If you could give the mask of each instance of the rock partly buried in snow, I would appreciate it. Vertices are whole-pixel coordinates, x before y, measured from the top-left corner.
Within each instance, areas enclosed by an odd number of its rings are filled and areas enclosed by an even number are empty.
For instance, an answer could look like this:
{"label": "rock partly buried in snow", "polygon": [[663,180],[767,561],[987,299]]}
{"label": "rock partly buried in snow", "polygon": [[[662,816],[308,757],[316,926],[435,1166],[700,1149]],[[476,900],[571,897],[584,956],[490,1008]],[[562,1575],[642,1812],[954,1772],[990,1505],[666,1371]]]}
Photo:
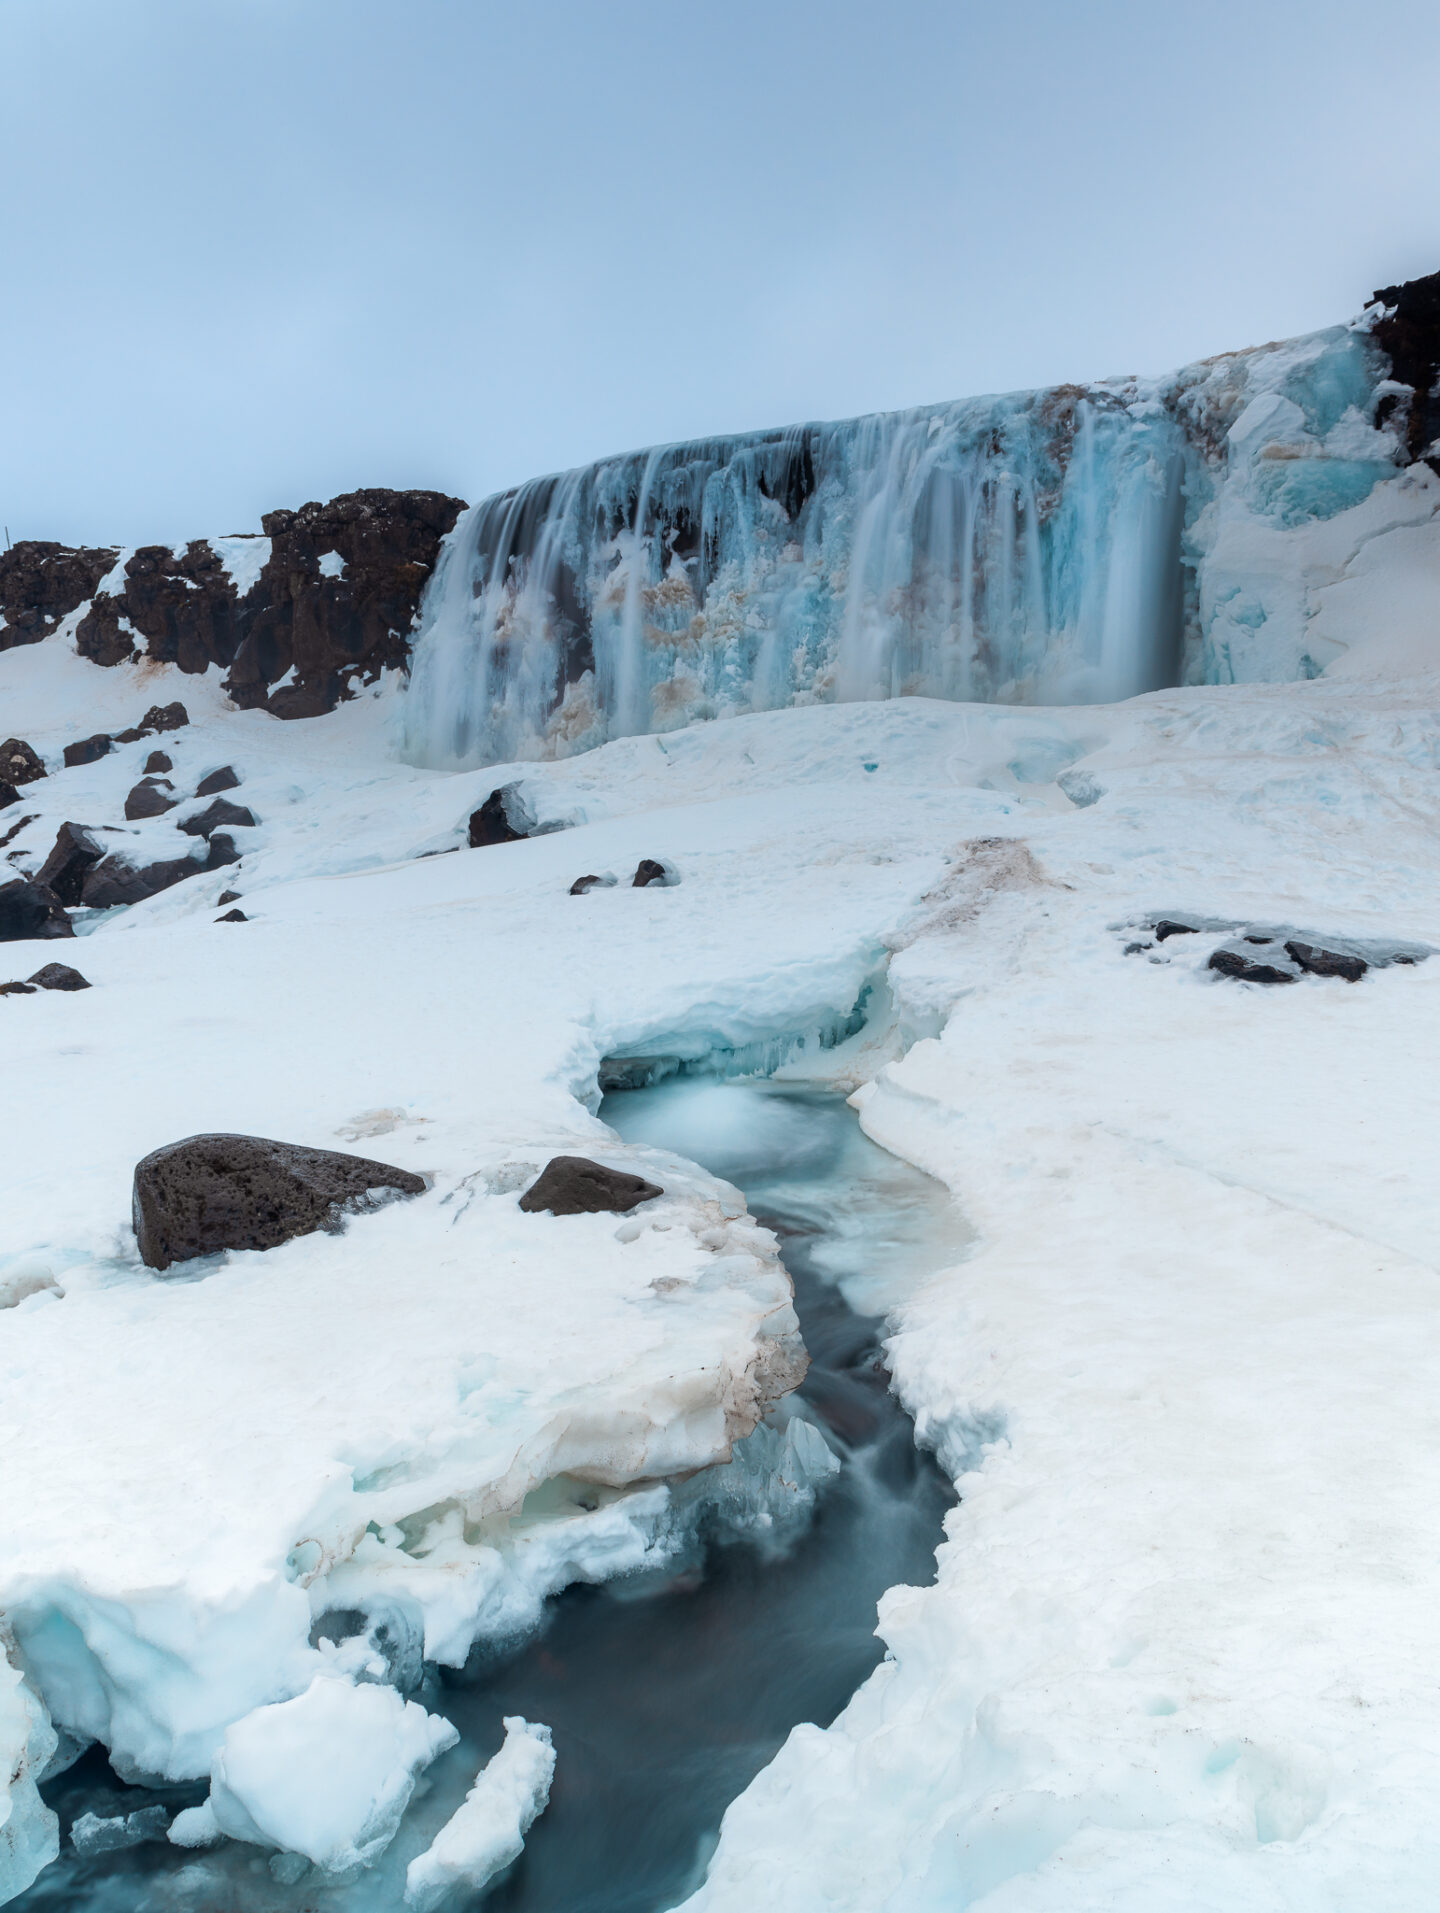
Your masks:
{"label": "rock partly buried in snow", "polygon": [[257,821],[247,807],[237,805],[222,797],[218,797],[203,810],[180,821],[177,827],[184,833],[209,838],[219,829],[254,827]]}
{"label": "rock partly buried in snow", "polygon": [[188,708],[179,700],[166,705],[149,707],[138,728],[141,734],[172,731],[189,726]]}
{"label": "rock partly buried in snow", "polygon": [[241,923],[249,921],[248,916],[237,908],[228,911],[214,921],[220,923]]}
{"label": "rock partly buried in snow", "polygon": [[46,774],[43,761],[26,741],[11,737],[0,744],[0,777],[10,784],[18,786],[43,778]]}
{"label": "rock partly buried in snow", "polygon": [[20,795],[19,790],[13,785],[0,779],[0,810],[18,802]]}
{"label": "rock partly buried in snow", "polygon": [[664,863],[654,859],[644,859],[638,864],[632,883],[632,887],[648,887],[652,885],[667,886],[674,884],[678,879],[672,869]]}
{"label": "rock partly buried in snow", "polygon": [[35,986],[27,982],[12,981],[0,984],[0,996],[5,996],[17,994],[33,994],[37,992]]}
{"label": "rock partly buried in snow", "polygon": [[1209,958],[1208,968],[1227,977],[1266,985],[1289,984],[1298,981],[1301,974],[1300,967],[1286,955],[1284,946],[1269,940],[1248,939],[1217,948]]}
{"label": "rock partly buried in snow", "polygon": [[338,1210],[382,1189],[415,1196],[426,1188],[422,1177],[385,1163],[341,1153],[244,1135],[220,1133],[194,1136],[153,1151],[135,1167],[133,1191],[133,1222],[142,1259],[152,1268],[165,1269],[175,1262],[227,1249],[264,1250],[319,1229],[338,1227]]}
{"label": "rock partly buried in snow", "polygon": [[86,874],[106,855],[106,848],[86,826],[67,821],[60,826],[54,846],[34,878],[38,884],[51,890],[63,905],[73,907],[80,906]]}
{"label": "rock partly buried in snow", "polygon": [[613,874],[589,874],[576,879],[569,889],[569,894],[573,896],[583,895],[595,887],[614,887],[617,881]]}
{"label": "rock partly buried in snow", "polygon": [[141,902],[190,877],[223,867],[239,860],[233,838],[218,832],[209,839],[208,854],[201,858],[198,854],[137,865],[125,853],[111,852],[86,875],[81,900],[86,907],[109,908]]}
{"label": "rock partly buried in snow", "polygon": [[91,984],[75,968],[53,961],[34,973],[26,980],[30,984],[44,990],[77,991],[92,988]]}
{"label": "rock partly buried in snow", "polygon": [[99,733],[65,746],[63,752],[64,767],[70,768],[88,765],[109,754],[112,748],[112,740],[109,734]]}
{"label": "rock partly buried in snow", "polygon": [[227,765],[208,774],[199,782],[194,793],[197,798],[215,795],[229,789],[237,788],[241,781],[233,767]]}
{"label": "rock partly buried in snow", "polygon": [[169,772],[174,768],[172,758],[163,751],[158,750],[150,753],[143,768],[146,776],[161,775]]}
{"label": "rock partly buried in snow", "polygon": [[532,833],[535,820],[521,794],[519,785],[511,784],[492,791],[485,801],[469,818],[468,839],[470,847],[485,847],[521,840]]}
{"label": "rock partly buried in snow", "polygon": [[645,1201],[664,1195],[663,1189],[634,1174],[617,1170],[576,1155],[554,1157],[520,1200],[519,1207],[529,1213],[545,1211],[558,1215],[589,1213],[626,1213]]}
{"label": "rock partly buried in snow", "polygon": [[175,807],[180,800],[170,793],[172,788],[166,779],[146,777],[134,786],[127,795],[124,805],[124,815],[127,821],[139,821],[161,815]]}
{"label": "rock partly buried in snow", "polygon": [[27,879],[18,879],[0,885],[0,942],[71,937],[75,933],[58,898],[47,888]]}
{"label": "rock partly buried in snow", "polygon": [[241,893],[227,889],[216,899],[217,905],[222,905],[238,903],[241,898]]}
{"label": "rock partly buried in snow", "polygon": [[1365,959],[1356,953],[1331,949],[1300,940],[1288,940],[1284,946],[1288,955],[1303,970],[1316,976],[1339,976],[1350,982],[1359,981],[1370,967]]}

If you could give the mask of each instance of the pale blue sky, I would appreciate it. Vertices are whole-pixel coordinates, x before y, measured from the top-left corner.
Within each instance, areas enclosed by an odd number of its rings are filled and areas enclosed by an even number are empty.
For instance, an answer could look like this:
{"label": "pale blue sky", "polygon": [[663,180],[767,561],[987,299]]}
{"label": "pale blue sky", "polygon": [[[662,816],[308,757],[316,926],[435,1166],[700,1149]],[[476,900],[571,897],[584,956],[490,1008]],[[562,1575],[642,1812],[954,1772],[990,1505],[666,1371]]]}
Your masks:
{"label": "pale blue sky", "polygon": [[0,515],[14,537],[133,543],[255,527],[261,510],[362,485],[428,485],[473,498],[534,474],[650,442],[1171,364],[1346,318],[1375,284],[1440,268],[1440,13],[1434,0],[1093,0],[690,3],[612,0],[0,0],[0,366]]}

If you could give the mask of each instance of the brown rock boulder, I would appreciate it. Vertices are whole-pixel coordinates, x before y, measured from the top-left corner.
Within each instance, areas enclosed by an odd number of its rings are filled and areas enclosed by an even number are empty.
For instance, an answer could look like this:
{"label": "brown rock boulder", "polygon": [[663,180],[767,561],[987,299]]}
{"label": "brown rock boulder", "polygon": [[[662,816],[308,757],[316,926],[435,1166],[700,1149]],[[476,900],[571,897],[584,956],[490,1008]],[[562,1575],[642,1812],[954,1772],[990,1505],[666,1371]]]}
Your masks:
{"label": "brown rock boulder", "polygon": [[54,846],[34,878],[36,883],[51,890],[62,905],[73,907],[80,906],[86,874],[106,856],[106,846],[86,827],[67,821],[59,828]]}
{"label": "brown rock boulder", "polygon": [[574,1156],[554,1157],[520,1200],[519,1207],[528,1212],[546,1211],[558,1215],[585,1213],[626,1213],[643,1202],[663,1195],[663,1189],[634,1174],[615,1170],[592,1160]]}
{"label": "brown rock boulder", "polygon": [[43,761],[26,741],[11,737],[0,744],[0,777],[13,786],[21,786],[45,777],[46,773]]}
{"label": "brown rock boulder", "polygon": [[0,942],[71,937],[74,933],[68,917],[53,892],[29,880],[17,879],[0,885]]}

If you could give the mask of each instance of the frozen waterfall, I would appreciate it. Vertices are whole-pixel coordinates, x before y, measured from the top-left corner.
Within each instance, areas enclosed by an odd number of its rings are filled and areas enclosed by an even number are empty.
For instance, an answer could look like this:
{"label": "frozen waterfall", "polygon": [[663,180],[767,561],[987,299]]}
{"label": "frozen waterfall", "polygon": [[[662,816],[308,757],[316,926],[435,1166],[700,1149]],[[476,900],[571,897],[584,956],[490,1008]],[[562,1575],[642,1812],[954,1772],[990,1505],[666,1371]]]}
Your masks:
{"label": "frozen waterfall", "polygon": [[1001,702],[1104,702],[1177,681],[1184,596],[1181,543],[1187,439],[1163,406],[1123,383],[977,400],[838,423],[666,446],[538,480],[472,507],[450,537],[428,597],[406,710],[406,755],[440,769],[574,753],[616,736],[670,729],[696,719],[823,701],[856,701],[910,694]]}

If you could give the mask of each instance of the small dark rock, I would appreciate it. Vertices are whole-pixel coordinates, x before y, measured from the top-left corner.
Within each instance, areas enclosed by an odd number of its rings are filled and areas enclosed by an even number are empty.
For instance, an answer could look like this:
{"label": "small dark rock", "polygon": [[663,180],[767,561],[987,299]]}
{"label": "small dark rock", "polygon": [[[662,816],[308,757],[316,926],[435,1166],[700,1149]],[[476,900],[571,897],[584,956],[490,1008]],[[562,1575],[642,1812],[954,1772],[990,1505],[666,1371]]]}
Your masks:
{"label": "small dark rock", "polygon": [[651,885],[669,885],[673,880],[672,875],[663,863],[650,859],[645,859],[639,863],[632,882],[632,887],[647,887]]}
{"label": "small dark rock", "polygon": [[75,933],[58,898],[48,888],[27,879],[17,879],[0,885],[0,942],[71,937]]}
{"label": "small dark rock", "polygon": [[240,923],[249,921],[248,916],[236,907],[230,910],[214,921],[221,923]]}
{"label": "small dark rock", "polygon": [[43,761],[27,742],[12,737],[0,744],[0,776],[10,784],[18,786],[43,778],[46,774]]}
{"label": "small dark rock", "polygon": [[1278,962],[1253,955],[1247,950],[1223,947],[1213,952],[1207,968],[1229,977],[1261,984],[1285,984],[1297,982],[1300,973],[1297,967],[1287,962]]}
{"label": "small dark rock", "polygon": [[175,807],[179,800],[171,795],[167,795],[168,780],[146,778],[135,785],[127,795],[124,805],[124,815],[127,821],[137,821],[161,815]]}
{"label": "small dark rock", "polygon": [[61,824],[53,848],[36,874],[35,882],[51,890],[63,906],[74,907],[81,904],[84,881],[89,870],[105,856],[105,848],[88,828],[71,822]]}
{"label": "small dark rock", "polygon": [[24,829],[30,824],[38,820],[40,813],[29,813],[21,816],[0,839],[0,848],[4,848]]}
{"label": "small dark rock", "polygon": [[570,887],[568,894],[575,896],[582,895],[596,887],[613,887],[617,881],[613,876],[589,874],[578,878]]}
{"label": "small dark rock", "polygon": [[34,985],[24,982],[14,981],[0,984],[0,995],[23,994],[32,994],[37,992]]}
{"label": "small dark rock", "polygon": [[194,794],[197,798],[214,795],[229,789],[238,787],[241,781],[232,766],[225,766],[210,773],[199,782]]}
{"label": "small dark rock", "polygon": [[217,905],[236,903],[240,900],[241,893],[227,889],[217,898]]}
{"label": "small dark rock", "polygon": [[223,827],[253,827],[257,821],[247,807],[237,805],[223,798],[216,798],[206,809],[179,822],[178,828],[185,833],[209,838],[215,831]]}
{"label": "small dark rock", "polygon": [[212,1134],[191,1137],[152,1152],[136,1166],[133,1188],[133,1220],[140,1253],[148,1267],[164,1270],[174,1263],[225,1249],[265,1250],[318,1229],[338,1227],[337,1208],[382,1188],[416,1196],[426,1188],[421,1176],[367,1158],[244,1135]]}
{"label": "small dark rock", "polygon": [[0,809],[6,808],[19,801],[19,791],[10,783],[0,780]]}
{"label": "small dark rock", "polygon": [[167,705],[151,707],[142,718],[140,727],[141,733],[168,732],[189,725],[188,711],[182,702],[176,701]]}
{"label": "small dark rock", "polygon": [[1154,924],[1153,929],[1156,942],[1162,942],[1174,935],[1187,934],[1195,934],[1198,926],[1172,919],[1161,919]]}
{"label": "small dark rock", "polygon": [[85,875],[81,901],[87,907],[108,908],[140,902],[210,867],[208,859],[184,858],[162,860],[138,866],[112,852]]}
{"label": "small dark rock", "polygon": [[1359,981],[1369,968],[1367,961],[1358,955],[1330,949],[1293,939],[1285,944],[1286,953],[1305,971],[1316,976],[1338,976],[1350,982]]}
{"label": "small dark rock", "polygon": [[109,734],[101,733],[71,744],[64,747],[63,756],[66,768],[87,765],[110,753],[112,746],[112,740]]}
{"label": "small dark rock", "polygon": [[207,871],[238,863],[240,855],[233,838],[226,832],[217,831],[209,840],[209,851],[204,866]]}
{"label": "small dark rock", "polygon": [[158,750],[150,753],[143,768],[146,775],[157,775],[170,772],[174,768],[172,760],[167,753]]}
{"label": "small dark rock", "polygon": [[142,727],[132,727],[112,735],[112,743],[120,745],[126,745],[139,741],[148,734]]}
{"label": "small dark rock", "polygon": [[91,984],[75,968],[53,961],[28,977],[27,982],[44,990],[77,991],[92,988]]}
{"label": "small dark rock", "polygon": [[520,1199],[520,1208],[528,1212],[548,1211],[559,1216],[586,1213],[626,1213],[641,1203],[664,1194],[663,1189],[634,1174],[622,1172],[581,1157],[557,1155]]}
{"label": "small dark rock", "polygon": [[470,847],[484,847],[521,840],[531,833],[534,820],[520,794],[520,786],[512,784],[494,790],[485,801],[469,818],[468,837]]}

